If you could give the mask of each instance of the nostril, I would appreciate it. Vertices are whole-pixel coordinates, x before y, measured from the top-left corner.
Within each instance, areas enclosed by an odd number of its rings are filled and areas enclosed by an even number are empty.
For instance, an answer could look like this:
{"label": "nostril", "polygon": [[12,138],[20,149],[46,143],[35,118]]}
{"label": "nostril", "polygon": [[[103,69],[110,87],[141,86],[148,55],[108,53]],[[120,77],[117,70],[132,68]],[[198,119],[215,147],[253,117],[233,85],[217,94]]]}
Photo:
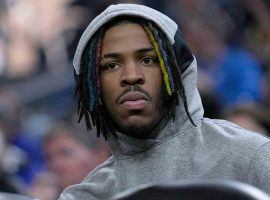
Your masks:
{"label": "nostril", "polygon": [[139,78],[136,82],[136,84],[143,84],[144,83],[143,78]]}
{"label": "nostril", "polygon": [[125,80],[121,80],[121,85],[122,87],[128,85],[128,82]]}
{"label": "nostril", "polygon": [[134,78],[128,77],[130,78],[123,78],[121,81],[121,86],[132,85],[141,85],[145,82],[144,81],[143,77],[132,77]]}

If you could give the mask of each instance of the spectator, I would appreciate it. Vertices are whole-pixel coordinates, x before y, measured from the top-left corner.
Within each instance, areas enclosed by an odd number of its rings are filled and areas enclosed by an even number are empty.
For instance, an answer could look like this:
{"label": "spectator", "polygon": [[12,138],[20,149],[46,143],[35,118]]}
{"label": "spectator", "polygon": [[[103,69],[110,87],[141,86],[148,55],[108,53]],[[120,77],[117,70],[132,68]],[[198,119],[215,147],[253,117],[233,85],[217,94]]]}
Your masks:
{"label": "spectator", "polygon": [[205,20],[197,19],[190,19],[189,22],[183,28],[191,47],[198,56],[199,70],[199,86],[200,90],[207,90],[212,92],[214,96],[216,96],[221,104],[226,107],[232,106],[239,103],[249,103],[260,102],[262,96],[261,92],[262,80],[262,69],[260,64],[256,57],[252,53],[237,45],[228,45],[222,36],[209,24]]}
{"label": "spectator", "polygon": [[[169,10],[175,14],[175,17],[181,25],[185,37],[191,48],[197,57],[198,63],[198,87],[201,92],[211,94],[216,97],[221,105],[226,108],[239,103],[257,103],[261,101],[262,97],[262,85],[263,71],[261,63],[253,53],[244,48],[240,42],[230,41],[231,34],[237,31],[236,25],[227,13],[220,8],[216,1],[210,0],[197,1],[195,0],[176,0],[177,4],[174,6],[169,5]],[[184,12],[178,12],[178,8],[180,9]]]}
{"label": "spectator", "polygon": [[227,114],[226,119],[237,124],[242,127],[246,129],[270,136],[270,115],[266,108],[259,106],[255,104],[256,105],[248,105],[244,106],[239,105],[232,108]]}
{"label": "spectator", "polygon": [[[49,132],[44,138],[43,143],[43,147],[45,158],[45,162],[47,166],[48,170],[53,175],[48,175],[48,173],[44,173],[43,175],[39,175],[33,183],[31,187],[35,187],[30,190],[32,192],[32,196],[38,194],[39,189],[42,190],[42,187],[38,189],[39,186],[45,185],[49,185],[51,184],[46,184],[49,180],[56,185],[57,192],[60,192],[67,187],[74,184],[80,183],[86,175],[109,156],[109,152],[105,145],[103,142],[91,137],[87,134],[85,132],[81,132],[77,129],[68,125],[57,125],[49,131]],[[33,196],[42,199],[46,198],[43,196]],[[50,187],[45,187],[52,193],[53,193]],[[52,178],[47,178],[51,176]]]}

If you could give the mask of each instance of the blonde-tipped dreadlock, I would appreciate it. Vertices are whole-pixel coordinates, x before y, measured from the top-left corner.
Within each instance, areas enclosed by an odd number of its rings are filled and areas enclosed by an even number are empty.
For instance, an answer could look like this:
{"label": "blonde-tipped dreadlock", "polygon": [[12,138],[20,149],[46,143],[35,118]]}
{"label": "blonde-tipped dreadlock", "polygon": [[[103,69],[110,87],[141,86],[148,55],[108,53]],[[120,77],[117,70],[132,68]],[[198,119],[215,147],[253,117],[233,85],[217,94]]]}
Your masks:
{"label": "blonde-tipped dreadlock", "polygon": [[152,32],[151,32],[150,28],[147,27],[147,25],[143,25],[143,27],[146,32],[147,33],[150,40],[154,47],[155,51],[157,54],[159,61],[162,73],[168,95],[171,96],[172,94],[171,84],[170,83],[168,71],[166,68],[163,58],[160,52],[159,46],[154,37]]}

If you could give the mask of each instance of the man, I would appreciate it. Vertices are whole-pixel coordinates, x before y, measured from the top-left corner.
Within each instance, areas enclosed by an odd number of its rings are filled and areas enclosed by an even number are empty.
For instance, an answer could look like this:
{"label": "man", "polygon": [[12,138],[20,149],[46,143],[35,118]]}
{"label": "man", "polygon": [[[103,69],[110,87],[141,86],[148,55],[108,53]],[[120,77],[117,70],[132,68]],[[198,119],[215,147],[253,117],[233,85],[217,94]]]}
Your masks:
{"label": "man", "polygon": [[89,174],[82,183],[68,188],[60,196],[60,200],[89,199],[108,199],[125,190],[144,184],[193,178],[204,179],[230,179],[252,184],[270,193],[270,161],[269,157],[270,147],[270,139],[243,129],[229,122],[218,120],[204,119],[201,101],[196,85],[196,60],[185,44],[174,21],[157,11],[141,5],[127,4],[118,4],[109,7],[92,21],[84,33],[79,43],[74,61],[76,76],[80,119],[84,116],[88,128],[96,126],[98,135],[102,134],[107,139],[113,156]]}

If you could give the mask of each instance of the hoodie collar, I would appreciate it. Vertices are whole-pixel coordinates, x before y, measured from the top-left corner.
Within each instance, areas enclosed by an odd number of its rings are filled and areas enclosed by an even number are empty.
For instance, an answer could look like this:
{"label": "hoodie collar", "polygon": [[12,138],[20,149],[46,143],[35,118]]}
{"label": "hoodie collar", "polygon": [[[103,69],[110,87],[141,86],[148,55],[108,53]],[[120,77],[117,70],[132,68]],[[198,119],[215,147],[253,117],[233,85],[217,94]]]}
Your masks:
{"label": "hoodie collar", "polygon": [[119,16],[135,16],[144,18],[154,22],[165,34],[170,42],[170,44],[174,44],[174,37],[178,27],[176,23],[171,19],[167,16],[160,12],[149,7],[143,5],[133,4],[129,4],[125,3],[123,4],[111,5],[100,14],[92,20],[92,21],[88,26],[81,37],[75,53],[73,63],[76,74],[80,74],[80,64],[82,55],[87,43],[98,29],[108,22],[115,18]]}

